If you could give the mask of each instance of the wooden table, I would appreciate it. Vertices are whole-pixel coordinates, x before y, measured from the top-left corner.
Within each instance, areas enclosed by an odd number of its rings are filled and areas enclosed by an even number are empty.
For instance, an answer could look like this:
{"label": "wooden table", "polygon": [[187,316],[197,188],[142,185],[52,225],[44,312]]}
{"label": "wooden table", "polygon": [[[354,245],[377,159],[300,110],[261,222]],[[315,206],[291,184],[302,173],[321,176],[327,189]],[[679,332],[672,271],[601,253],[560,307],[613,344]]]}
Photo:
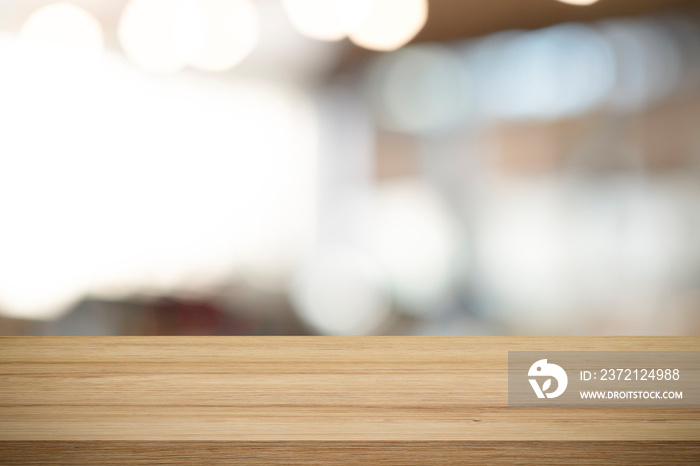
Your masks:
{"label": "wooden table", "polygon": [[700,338],[356,337],[9,337],[0,339],[0,464],[9,464],[391,464],[512,464],[518,462],[544,464],[700,464],[700,409],[516,409],[507,407],[507,362],[509,350],[700,350]]}

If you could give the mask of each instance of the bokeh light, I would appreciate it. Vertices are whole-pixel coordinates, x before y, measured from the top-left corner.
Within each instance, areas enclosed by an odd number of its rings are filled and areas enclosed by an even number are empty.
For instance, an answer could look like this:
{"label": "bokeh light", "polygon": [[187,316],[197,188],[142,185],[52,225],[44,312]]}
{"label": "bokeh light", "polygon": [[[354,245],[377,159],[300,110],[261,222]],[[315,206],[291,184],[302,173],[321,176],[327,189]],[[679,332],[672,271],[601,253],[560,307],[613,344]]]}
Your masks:
{"label": "bokeh light", "polygon": [[561,2],[572,5],[585,6],[591,5],[599,1],[600,0],[557,0]]}
{"label": "bokeh light", "polygon": [[594,29],[578,24],[565,24],[515,37],[503,50],[499,63],[485,85],[496,87],[489,93],[495,106],[493,113],[506,118],[525,118],[529,117],[554,118],[581,113],[596,106],[611,92],[615,76],[614,58],[609,45]]}
{"label": "bokeh light", "polygon": [[426,23],[428,15],[428,0],[372,0],[364,19],[348,33],[350,40],[357,45],[371,50],[384,51],[396,50],[406,44],[417,35]]}
{"label": "bokeh light", "polygon": [[281,0],[286,11],[290,21],[299,33],[311,38],[321,40],[334,41],[342,39],[346,36],[346,30],[341,20],[337,0]]}
{"label": "bokeh light", "polygon": [[125,54],[134,63],[148,70],[159,72],[172,72],[183,68],[199,47],[203,37],[203,18],[198,6],[191,0],[130,0],[123,12],[119,23],[118,36]]}
{"label": "bokeh light", "polygon": [[554,331],[557,325],[554,315],[564,315],[568,280],[566,273],[566,241],[563,205],[561,201],[561,185],[551,179],[534,180],[524,180],[511,186],[496,187],[488,193],[475,234],[479,249],[483,278],[489,282],[488,287],[495,296],[499,305],[492,310],[503,320],[522,329],[536,328],[542,335]]}
{"label": "bokeh light", "polygon": [[258,44],[260,33],[260,20],[258,11],[250,0],[131,0],[123,12],[119,27],[119,38],[125,53],[134,63],[148,70],[159,72],[173,72],[189,66],[206,71],[216,72],[230,69],[247,57]]}
{"label": "bokeh light", "polygon": [[419,314],[436,312],[440,301],[448,293],[455,264],[454,259],[458,249],[458,235],[455,221],[437,193],[425,185],[412,180],[393,181],[379,188],[370,208],[369,218],[365,220],[368,230],[366,239],[369,251],[377,258],[390,282],[395,296],[406,311]]}
{"label": "bokeh light", "polygon": [[671,38],[655,25],[642,22],[621,21],[614,23],[604,23],[601,28],[615,53],[617,67],[616,72],[615,91],[612,95],[608,104],[613,110],[623,113],[638,111],[664,98],[677,85],[682,69],[680,53],[674,46]]}
{"label": "bokeh light", "polygon": [[361,335],[374,333],[379,330],[390,316],[390,303],[385,281],[377,264],[360,251],[349,249],[339,249],[319,253],[300,268],[291,291],[293,301],[302,319],[318,332],[334,335]]}
{"label": "bokeh light", "polygon": [[282,0],[291,22],[300,33],[314,39],[334,41],[349,37],[351,41],[357,45],[370,50],[387,51],[398,49],[416,36],[424,26],[428,16],[428,0]]}
{"label": "bokeh light", "polygon": [[84,10],[77,6],[69,3],[55,3],[36,10],[25,22],[20,32],[20,36],[23,41],[32,41],[65,46],[83,51],[98,52],[102,51],[104,39],[101,25],[94,17]]}
{"label": "bokeh light", "polygon": [[202,10],[206,27],[205,41],[189,62],[190,66],[207,71],[225,71],[235,66],[250,54],[259,41],[260,31],[260,20],[258,12],[250,0],[198,0]]}
{"label": "bokeh light", "polygon": [[451,50],[433,45],[418,45],[405,48],[393,54],[379,57],[372,71],[369,84],[370,102],[377,110],[382,125],[387,129],[422,134],[448,129],[464,119],[468,113],[469,95],[469,80],[465,66]]}
{"label": "bokeh light", "polygon": [[[700,168],[700,17],[691,10],[664,10],[666,3],[604,2],[589,9],[546,1],[513,9],[474,8],[451,2],[430,2],[431,24],[423,30],[429,9],[426,0],[134,0],[56,3],[42,2],[0,2],[0,324],[0,332],[59,334],[69,332],[180,334],[203,331],[209,334],[643,334],[658,331],[697,333],[692,315],[698,293]],[[465,28],[459,18],[467,14],[480,26]],[[676,310],[663,327],[664,305]],[[587,22],[557,22],[564,17]]]}
{"label": "bokeh light", "polygon": [[5,130],[0,161],[0,216],[3,226],[0,254],[0,312],[27,318],[49,318],[66,311],[67,304],[90,292],[119,298],[134,292],[167,293],[197,283],[210,288],[224,278],[245,270],[249,276],[265,277],[290,267],[299,244],[306,240],[312,219],[314,148],[313,107],[298,93],[235,80],[192,90],[185,76],[168,76],[167,86],[159,75],[145,77],[117,59],[107,59],[99,68],[67,75],[35,74],[35,68],[3,60],[9,71],[3,78],[13,85],[0,88],[0,122]]}

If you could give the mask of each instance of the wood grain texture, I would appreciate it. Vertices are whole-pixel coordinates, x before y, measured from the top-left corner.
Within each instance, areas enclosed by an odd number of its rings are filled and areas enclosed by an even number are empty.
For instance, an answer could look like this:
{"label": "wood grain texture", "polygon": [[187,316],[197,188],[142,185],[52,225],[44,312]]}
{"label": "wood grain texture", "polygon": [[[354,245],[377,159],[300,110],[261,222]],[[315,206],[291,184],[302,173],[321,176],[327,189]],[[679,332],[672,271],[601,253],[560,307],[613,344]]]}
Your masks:
{"label": "wood grain texture", "polygon": [[426,452],[433,451],[435,464],[482,464],[517,458],[547,464],[567,462],[586,465],[587,455],[603,453],[607,463],[649,464],[696,462],[700,454],[700,409],[507,409],[507,354],[509,350],[665,350],[700,351],[699,338],[368,337],[346,338],[322,337],[10,337],[0,339],[0,459],[7,464],[45,464],[53,457],[58,464],[118,463],[124,454],[145,465],[181,458],[188,450],[204,464],[220,464],[236,458],[256,464],[361,464],[363,455],[379,455],[382,464],[426,464]]}
{"label": "wood grain texture", "polygon": [[578,465],[655,465],[681,464],[696,465],[700,463],[700,450],[698,442],[509,442],[490,441],[482,442],[265,442],[144,442],[89,441],[85,442],[0,442],[0,463],[7,465],[72,465],[76,464],[111,465],[140,464],[144,465],[185,464],[227,465],[234,464],[297,465],[329,465],[342,464],[365,465],[463,465],[467,464],[490,465],[534,464],[543,465],[573,464]]}

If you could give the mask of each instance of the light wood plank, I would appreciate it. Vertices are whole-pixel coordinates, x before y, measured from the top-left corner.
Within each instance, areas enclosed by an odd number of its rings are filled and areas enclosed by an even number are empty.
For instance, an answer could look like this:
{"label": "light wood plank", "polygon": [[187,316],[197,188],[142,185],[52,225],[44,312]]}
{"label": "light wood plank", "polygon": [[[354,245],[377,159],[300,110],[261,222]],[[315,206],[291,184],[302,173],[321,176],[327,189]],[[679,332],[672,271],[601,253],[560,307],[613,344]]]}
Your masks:
{"label": "light wood plank", "polygon": [[0,339],[0,440],[141,441],[580,441],[700,441],[700,409],[507,409],[507,351],[513,350],[700,350],[700,338],[685,338],[379,337],[361,338],[303,337],[106,337],[64,337],[42,338],[11,337]]}

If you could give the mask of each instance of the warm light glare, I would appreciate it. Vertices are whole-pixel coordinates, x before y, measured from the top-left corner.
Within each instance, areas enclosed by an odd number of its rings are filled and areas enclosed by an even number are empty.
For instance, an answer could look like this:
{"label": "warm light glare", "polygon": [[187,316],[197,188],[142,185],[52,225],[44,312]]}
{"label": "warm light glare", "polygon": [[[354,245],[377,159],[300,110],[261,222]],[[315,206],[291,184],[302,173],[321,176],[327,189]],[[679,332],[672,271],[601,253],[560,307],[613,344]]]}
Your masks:
{"label": "warm light glare", "polygon": [[296,29],[302,34],[315,39],[324,40],[339,40],[347,36],[357,45],[372,50],[387,51],[394,50],[408,43],[422,28],[427,20],[428,8],[427,0],[282,0],[290,20]]}
{"label": "warm light glare", "polygon": [[397,49],[406,44],[417,35],[426,23],[428,14],[428,5],[427,0],[372,0],[368,13],[359,26],[350,31],[349,37],[353,43],[367,49],[381,51],[389,51]]}
{"label": "warm light glare", "polygon": [[338,4],[336,0],[283,0],[283,5],[292,24],[299,33],[308,37],[319,40],[335,41],[346,37],[346,32],[342,22],[338,13]]}
{"label": "warm light glare", "polygon": [[249,0],[132,0],[125,9],[119,27],[119,38],[126,55],[138,65],[155,72],[171,72],[189,66],[207,71],[224,71],[236,65],[246,57],[257,44],[260,32],[260,22],[257,10]]}
{"label": "warm light glare", "polygon": [[57,3],[42,8],[33,13],[24,24],[19,35],[23,41],[32,41],[55,44],[84,50],[101,51],[103,47],[103,34],[102,27],[96,19],[84,10],[72,4],[66,3]]}
{"label": "warm light glare", "polygon": [[[118,30],[119,40],[126,55],[134,63],[148,70],[159,72],[169,72],[176,71],[185,66],[187,58],[183,52],[183,44],[177,45],[176,36],[187,38],[187,18],[182,12],[183,0],[131,0],[125,8],[121,18]],[[196,30],[196,26],[188,29]]]}
{"label": "warm light glare", "polygon": [[203,45],[207,33],[205,29],[206,27],[204,13],[199,3],[194,0],[182,0],[178,2],[178,8],[175,17],[175,21],[173,25],[172,37],[178,51],[186,63],[196,55]]}
{"label": "warm light glare", "polygon": [[585,6],[593,4],[599,1],[600,0],[557,0],[561,2],[572,5]]}
{"label": "warm light glare", "polygon": [[334,0],[337,4],[336,12],[346,33],[354,30],[361,26],[371,11],[373,0]]}
{"label": "warm light glare", "polygon": [[198,0],[205,18],[206,30],[206,38],[202,46],[190,62],[190,66],[207,71],[224,71],[233,67],[245,58],[254,48],[258,43],[260,32],[260,21],[257,11],[249,0]]}
{"label": "warm light glare", "polygon": [[313,109],[299,93],[235,79],[193,87],[191,77],[141,74],[109,54],[102,60],[73,61],[70,67],[54,69],[27,55],[17,42],[0,37],[0,63],[4,85],[0,87],[0,126],[4,131],[0,143],[0,314],[25,318],[53,318],[85,294],[118,298],[133,292],[168,293],[194,283],[210,287],[245,270],[246,278],[267,276],[289,268],[313,221],[314,141]]}

